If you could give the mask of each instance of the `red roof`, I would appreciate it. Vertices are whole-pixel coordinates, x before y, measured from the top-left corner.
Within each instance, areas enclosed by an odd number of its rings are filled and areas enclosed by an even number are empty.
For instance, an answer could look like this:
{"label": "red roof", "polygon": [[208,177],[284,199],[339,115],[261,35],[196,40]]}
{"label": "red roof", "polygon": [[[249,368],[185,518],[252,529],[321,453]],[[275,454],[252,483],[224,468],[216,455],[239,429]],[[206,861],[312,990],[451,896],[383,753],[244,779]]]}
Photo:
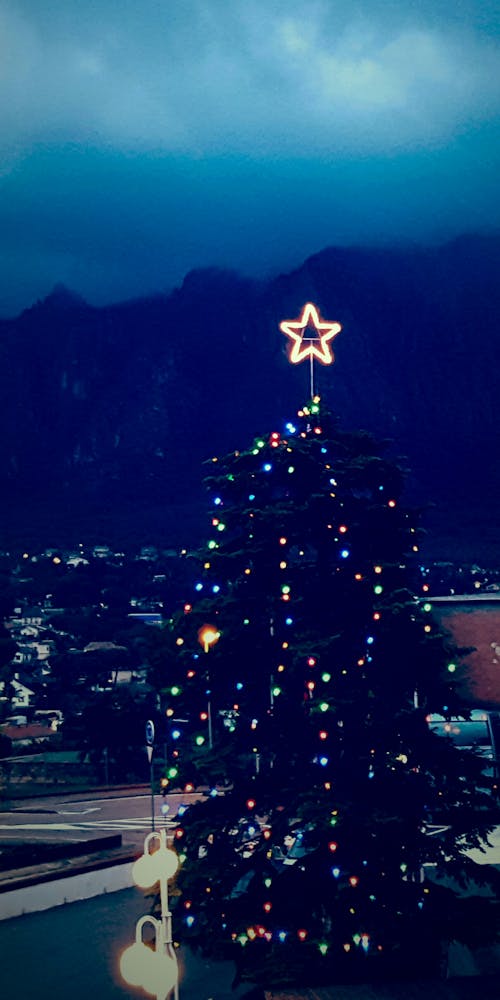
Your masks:
{"label": "red roof", "polygon": [[462,692],[471,706],[489,707],[493,709],[500,709],[500,601],[479,603],[466,598],[461,601],[443,603],[436,601],[433,605],[433,613],[444,630],[450,633],[454,642],[458,647],[475,649],[459,660],[464,666],[455,674]]}
{"label": "red roof", "polygon": [[21,740],[35,740],[39,738],[44,738],[56,736],[57,732],[48,726],[40,723],[34,723],[29,725],[4,725],[0,727],[2,733],[14,742]]}

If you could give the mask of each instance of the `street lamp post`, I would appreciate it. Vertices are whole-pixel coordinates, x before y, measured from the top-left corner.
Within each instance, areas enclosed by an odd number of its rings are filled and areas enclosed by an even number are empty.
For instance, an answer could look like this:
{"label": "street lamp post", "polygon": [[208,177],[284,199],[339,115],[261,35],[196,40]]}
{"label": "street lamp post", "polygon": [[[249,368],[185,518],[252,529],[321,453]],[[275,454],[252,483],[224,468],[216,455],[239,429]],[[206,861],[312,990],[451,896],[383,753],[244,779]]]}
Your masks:
{"label": "street lamp post", "polygon": [[[172,916],[169,908],[168,891],[168,882],[175,874],[179,865],[178,855],[166,845],[166,830],[162,829],[158,832],[154,831],[147,835],[144,842],[144,853],[132,866],[132,875],[135,883],[142,888],[149,888],[160,882],[160,919],[148,914],[140,917],[136,924],[135,942],[122,953],[120,960],[120,970],[122,977],[128,985],[139,987],[159,1000],[166,1000],[173,993],[175,1000],[178,1000],[178,971],[177,960],[172,939]],[[149,924],[154,928],[155,942],[154,950],[145,945],[142,936],[145,924]],[[159,846],[150,853],[149,846],[154,840],[159,841]]]}
{"label": "street lamp post", "polygon": [[146,723],[146,748],[150,770],[151,809],[151,815],[152,831],[155,831],[155,811],[154,788],[154,769],[153,758],[154,752],[155,730],[154,724],[152,720],[148,720]]}
{"label": "street lamp post", "polygon": [[[208,653],[211,647],[217,643],[220,637],[220,633],[215,626],[208,624],[204,624],[198,631],[198,640],[203,647],[205,653]],[[209,689],[208,693],[207,710],[209,749],[213,748],[212,714],[211,711],[211,693]]]}

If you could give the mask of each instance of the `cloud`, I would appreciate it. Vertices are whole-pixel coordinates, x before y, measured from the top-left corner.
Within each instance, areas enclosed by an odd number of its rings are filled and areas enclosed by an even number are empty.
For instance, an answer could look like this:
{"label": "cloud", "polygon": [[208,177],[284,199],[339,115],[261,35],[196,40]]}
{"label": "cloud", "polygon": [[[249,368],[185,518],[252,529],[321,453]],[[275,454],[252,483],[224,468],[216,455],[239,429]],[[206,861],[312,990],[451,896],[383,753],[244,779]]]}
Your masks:
{"label": "cloud", "polygon": [[347,3],[330,0],[293,0],[270,3],[264,0],[123,0],[119,3],[70,0],[54,0],[49,6],[22,0],[6,2],[0,10],[1,61],[0,92],[4,156],[14,157],[42,143],[76,143],[138,151],[177,152],[197,157],[222,153],[261,156],[353,155],[444,143],[453,135],[497,115],[500,103],[499,46],[493,6],[481,1],[461,3],[462,21],[448,3]]}
{"label": "cloud", "polygon": [[259,275],[293,266],[326,245],[439,239],[499,222],[499,8],[493,0],[309,0],[119,0],[0,0],[0,274],[0,313],[13,312],[46,293],[53,283],[62,280],[96,303],[172,286],[192,267],[222,265]]}

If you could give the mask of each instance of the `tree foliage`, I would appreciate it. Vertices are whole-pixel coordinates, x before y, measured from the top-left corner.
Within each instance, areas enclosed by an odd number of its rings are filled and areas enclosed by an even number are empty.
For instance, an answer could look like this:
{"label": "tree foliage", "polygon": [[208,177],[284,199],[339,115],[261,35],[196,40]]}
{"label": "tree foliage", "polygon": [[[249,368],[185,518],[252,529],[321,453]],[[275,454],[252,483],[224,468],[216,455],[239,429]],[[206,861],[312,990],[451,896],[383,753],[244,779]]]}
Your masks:
{"label": "tree foliage", "polygon": [[[480,846],[492,821],[492,802],[479,760],[432,733],[425,716],[432,710],[450,716],[467,710],[457,698],[449,665],[456,653],[433,621],[431,608],[416,597],[412,569],[419,547],[418,513],[404,505],[404,471],[368,433],[346,433],[315,398],[285,430],[257,438],[249,449],[212,461],[206,481],[211,500],[211,532],[201,559],[193,604],[188,604],[170,621],[168,663],[162,695],[170,726],[170,781],[173,786],[206,785],[207,800],[189,808],[175,837],[182,859],[176,915],[176,934],[214,954],[234,954],[241,976],[265,985],[310,984],[436,967],[448,892],[423,876],[431,869],[463,881],[470,864],[463,849]],[[212,642],[202,642],[204,625],[212,625]],[[456,933],[447,921],[444,936]]]}

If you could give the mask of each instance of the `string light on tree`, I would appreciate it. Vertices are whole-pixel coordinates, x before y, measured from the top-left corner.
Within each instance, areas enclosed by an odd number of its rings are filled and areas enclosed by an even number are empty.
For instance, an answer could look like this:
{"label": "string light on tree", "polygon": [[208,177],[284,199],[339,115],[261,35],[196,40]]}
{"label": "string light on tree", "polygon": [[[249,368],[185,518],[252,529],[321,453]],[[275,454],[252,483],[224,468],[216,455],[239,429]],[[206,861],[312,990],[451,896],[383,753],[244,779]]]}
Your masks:
{"label": "string light on tree", "polygon": [[[443,652],[437,630],[423,631],[431,617],[411,595],[408,564],[415,538],[415,522],[403,503],[403,475],[369,434],[347,433],[314,393],[284,430],[262,433],[246,448],[221,458],[206,479],[217,522],[209,532],[218,541],[200,575],[203,586],[187,616],[183,608],[173,627],[169,685],[179,687],[175,712],[189,720],[191,740],[179,740],[179,787],[203,786],[216,792],[183,817],[183,852],[187,857],[178,886],[190,901],[189,924],[182,920],[182,935],[196,935],[209,948],[235,947],[244,977],[267,988],[293,972],[305,985],[316,961],[333,983],[336,975],[384,952],[406,953],[423,893],[410,878],[419,875],[422,854],[439,863],[440,840],[427,836],[420,803],[439,814],[439,802],[446,797],[446,765],[440,759],[427,785],[432,762],[422,718],[412,718],[415,686],[429,705],[453,704],[452,682],[457,653],[450,647]],[[298,321],[285,321],[294,359],[331,362],[332,323],[316,329],[310,302]],[[211,676],[219,725],[211,755],[205,742],[195,746],[205,702],[206,671],[200,670],[187,682],[186,668],[199,645],[208,654],[220,635]],[[458,799],[450,805],[457,830],[470,814],[475,782],[454,783]],[[216,794],[223,780],[224,796]]]}

